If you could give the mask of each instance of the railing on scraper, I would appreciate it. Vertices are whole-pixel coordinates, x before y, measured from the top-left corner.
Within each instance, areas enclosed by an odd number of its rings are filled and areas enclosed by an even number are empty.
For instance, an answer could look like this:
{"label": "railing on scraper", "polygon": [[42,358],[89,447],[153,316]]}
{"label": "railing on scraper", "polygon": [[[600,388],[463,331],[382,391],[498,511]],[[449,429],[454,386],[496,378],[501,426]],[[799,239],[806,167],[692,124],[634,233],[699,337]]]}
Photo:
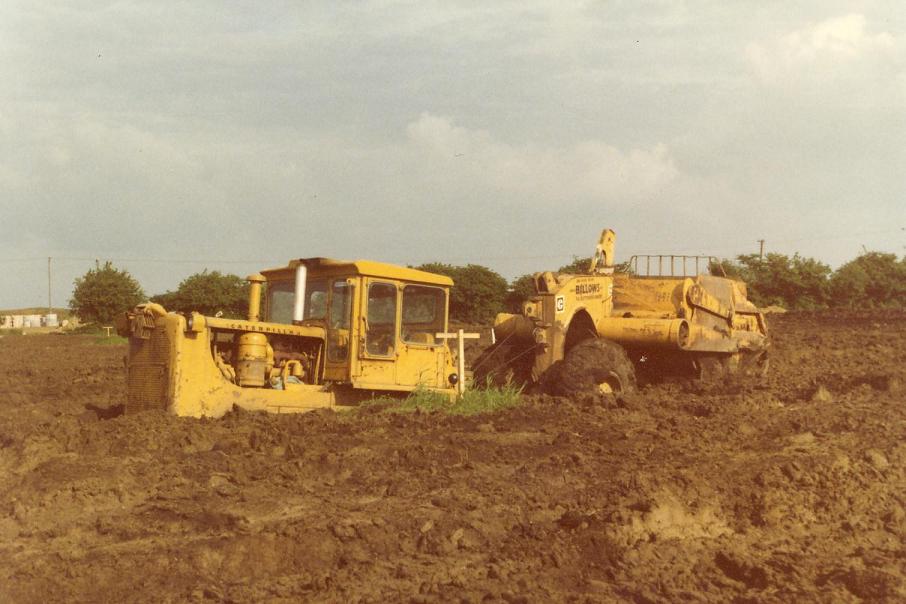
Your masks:
{"label": "railing on scraper", "polygon": [[[719,259],[713,256],[664,254],[656,255],[633,255],[628,262],[632,275],[639,277],[686,277],[700,275],[703,267],[708,274],[712,274],[715,266],[719,271],[721,276],[726,277],[726,273]],[[690,273],[689,269],[694,267],[694,273]],[[656,268],[657,272],[651,272]]]}

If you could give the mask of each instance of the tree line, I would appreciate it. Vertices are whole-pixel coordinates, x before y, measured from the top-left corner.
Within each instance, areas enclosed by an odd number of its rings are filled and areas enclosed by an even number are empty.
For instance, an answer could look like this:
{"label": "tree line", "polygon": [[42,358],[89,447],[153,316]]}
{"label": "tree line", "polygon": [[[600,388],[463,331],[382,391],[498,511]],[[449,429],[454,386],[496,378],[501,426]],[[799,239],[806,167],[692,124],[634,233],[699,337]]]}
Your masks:
{"label": "tree line", "polygon": [[[906,256],[898,259],[894,253],[867,252],[833,270],[824,262],[802,256],[771,253],[762,258],[755,254],[737,256],[735,260],[722,260],[711,267],[712,273],[742,280],[747,284],[748,296],[758,307],[777,306],[793,310],[803,310],[836,307],[906,307]],[[205,270],[185,278],[175,290],[148,297],[133,276],[107,262],[97,265],[75,281],[70,307],[83,322],[108,324],[119,314],[147,300],[162,304],[166,309],[181,312],[196,311],[206,315],[221,313],[224,317],[239,318],[246,316],[249,284],[237,275]],[[503,311],[515,312],[535,292],[531,274],[523,275],[510,282],[490,268],[475,264],[461,266],[442,263],[426,263],[413,268],[450,276],[455,284],[450,295],[450,311],[452,320],[468,323],[484,323]],[[587,271],[591,258],[576,257],[571,263],[558,268],[557,272],[582,274]],[[628,266],[618,266],[617,270],[629,271]]]}
{"label": "tree line", "polygon": [[102,265],[100,263],[75,280],[73,293],[69,303],[70,307],[80,320],[87,323],[110,324],[117,315],[149,300],[162,305],[168,310],[180,312],[196,311],[209,316],[219,313],[228,318],[243,318],[247,315],[248,301],[248,283],[237,275],[205,270],[185,278],[175,290],[148,297],[136,279],[129,272],[117,268],[109,260]]}
{"label": "tree line", "polygon": [[721,265],[728,276],[742,280],[747,284],[749,298],[759,306],[775,305],[794,310],[806,310],[826,308],[887,307],[906,307],[906,256],[899,259],[893,253],[867,252],[833,270],[825,263],[796,254],[789,256],[783,254],[769,253],[762,259],[756,254],[738,256],[736,261],[721,261]]}

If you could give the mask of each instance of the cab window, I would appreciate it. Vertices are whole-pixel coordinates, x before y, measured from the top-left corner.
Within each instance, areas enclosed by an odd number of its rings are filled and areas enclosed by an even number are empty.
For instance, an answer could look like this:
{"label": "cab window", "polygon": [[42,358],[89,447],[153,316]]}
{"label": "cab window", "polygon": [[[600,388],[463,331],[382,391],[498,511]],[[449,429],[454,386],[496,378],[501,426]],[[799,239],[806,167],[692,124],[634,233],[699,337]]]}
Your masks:
{"label": "cab window", "polygon": [[327,281],[318,280],[316,281],[309,281],[306,285],[306,291],[305,295],[306,299],[303,316],[304,319],[325,319],[327,316]]}
{"label": "cab window", "polygon": [[[271,282],[267,283],[267,295],[268,321],[277,323],[292,324],[295,300],[295,284],[293,280]],[[304,310],[303,319],[325,319],[327,314],[327,282],[322,280],[315,280],[306,282],[306,301]]]}
{"label": "cab window", "polygon": [[332,286],[329,316],[328,343],[328,361],[345,361],[348,356],[351,316],[352,292],[352,286],[344,281],[335,281]]}
{"label": "cab window", "polygon": [[267,317],[268,321],[277,323],[292,324],[294,305],[294,283],[291,281],[275,281],[267,283]]}
{"label": "cab window", "polygon": [[408,285],[403,289],[402,300],[402,338],[406,343],[433,345],[437,343],[435,333],[444,331],[446,314],[446,292],[441,288],[417,285]]}
{"label": "cab window", "polygon": [[382,356],[391,356],[394,351],[396,327],[397,286],[387,283],[371,283],[368,288],[367,311],[366,317],[367,327],[365,336],[366,342],[366,352],[371,355]]}

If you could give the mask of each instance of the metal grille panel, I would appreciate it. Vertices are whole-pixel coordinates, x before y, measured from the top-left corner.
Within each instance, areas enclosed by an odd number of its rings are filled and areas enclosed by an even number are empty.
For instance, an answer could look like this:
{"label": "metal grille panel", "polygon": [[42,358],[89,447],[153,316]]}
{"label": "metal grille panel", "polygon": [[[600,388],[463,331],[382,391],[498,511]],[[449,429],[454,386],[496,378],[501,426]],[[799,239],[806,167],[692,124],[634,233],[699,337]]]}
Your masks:
{"label": "metal grille panel", "polygon": [[151,331],[149,339],[131,338],[130,357],[128,376],[128,398],[126,408],[128,414],[153,409],[165,409],[167,406],[169,341],[162,325]]}

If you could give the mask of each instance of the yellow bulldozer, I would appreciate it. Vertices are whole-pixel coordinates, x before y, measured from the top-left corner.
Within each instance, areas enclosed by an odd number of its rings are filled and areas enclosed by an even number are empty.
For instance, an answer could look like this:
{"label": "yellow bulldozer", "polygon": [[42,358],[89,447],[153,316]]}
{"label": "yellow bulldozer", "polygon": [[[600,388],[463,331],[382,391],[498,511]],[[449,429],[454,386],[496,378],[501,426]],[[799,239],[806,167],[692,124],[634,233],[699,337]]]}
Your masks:
{"label": "yellow bulldozer", "polygon": [[180,416],[219,417],[237,405],[243,409],[277,412],[299,412],[356,403],[377,393],[406,393],[422,387],[454,396],[459,376],[446,340],[449,292],[453,281],[445,276],[373,261],[343,261],[310,257],[250,276],[248,319],[204,316],[196,312],[172,314],[156,303],[143,304],[123,315],[117,323],[118,333],[129,338],[127,414],[146,409],[165,409]]}
{"label": "yellow bulldozer", "polygon": [[633,256],[623,267],[614,265],[615,232],[605,228],[585,274],[542,272],[533,275],[534,294],[523,304],[521,314],[501,313],[494,322],[495,342],[472,365],[476,383],[494,385],[513,381],[554,394],[569,396],[582,393],[629,392],[636,388],[637,374],[655,378],[678,371],[710,382],[735,373],[762,375],[767,371],[769,340],[764,314],[748,300],[744,282],[709,273],[722,267],[715,258],[704,256],[668,255]]}

